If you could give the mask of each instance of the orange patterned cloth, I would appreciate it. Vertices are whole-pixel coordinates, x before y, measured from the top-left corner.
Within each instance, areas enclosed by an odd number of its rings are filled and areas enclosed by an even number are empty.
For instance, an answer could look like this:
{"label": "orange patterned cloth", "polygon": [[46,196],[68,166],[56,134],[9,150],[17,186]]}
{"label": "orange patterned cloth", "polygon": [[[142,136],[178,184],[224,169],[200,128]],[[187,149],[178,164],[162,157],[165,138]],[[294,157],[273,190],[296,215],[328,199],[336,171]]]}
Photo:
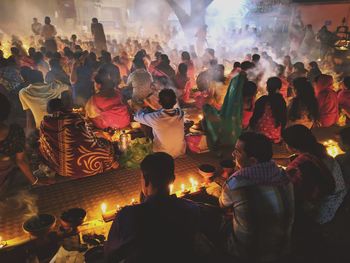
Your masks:
{"label": "orange patterned cloth", "polygon": [[81,177],[89,176],[102,173],[118,167],[118,164],[115,158],[114,150],[111,143],[102,139],[97,139],[89,128],[84,120],[79,114],[71,113],[64,113],[58,112],[51,116],[46,116],[41,124],[40,131],[40,152],[46,165],[57,173],[62,176]]}

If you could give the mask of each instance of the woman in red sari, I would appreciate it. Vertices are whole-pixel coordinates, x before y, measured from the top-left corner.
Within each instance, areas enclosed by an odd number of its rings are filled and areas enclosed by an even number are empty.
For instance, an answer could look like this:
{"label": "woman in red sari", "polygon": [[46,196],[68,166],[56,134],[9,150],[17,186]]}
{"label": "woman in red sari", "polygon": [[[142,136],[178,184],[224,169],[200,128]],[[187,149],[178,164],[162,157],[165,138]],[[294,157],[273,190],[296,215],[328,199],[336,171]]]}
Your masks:
{"label": "woman in red sari", "polygon": [[273,77],[267,80],[267,85],[268,95],[262,96],[256,101],[253,115],[250,121],[250,127],[256,132],[263,134],[269,138],[272,142],[277,143],[281,142],[281,130],[285,127],[287,120],[287,110],[286,103],[279,91],[282,85],[281,80],[277,77]]}
{"label": "woman in red sari", "polygon": [[110,128],[119,129],[127,127],[130,123],[130,115],[127,107],[122,101],[120,93],[114,89],[114,84],[111,80],[105,79],[100,75],[95,76],[95,88],[98,93],[92,96],[88,101],[85,107],[86,112],[86,116],[90,119],[95,127],[99,129],[103,129]]}
{"label": "woman in red sari", "polygon": [[350,119],[350,76],[346,77],[345,76],[343,83],[343,89],[339,92],[338,97],[339,102],[339,106],[345,113],[348,119]]}
{"label": "woman in red sari", "polygon": [[329,127],[337,123],[339,117],[338,106],[338,101],[337,94],[333,88],[333,77],[329,75],[322,74],[315,79],[316,82],[315,91],[319,106],[319,110],[320,118],[319,120],[322,127]]}
{"label": "woman in red sari", "polygon": [[49,101],[47,110],[51,115],[46,116],[42,122],[40,128],[39,148],[43,162],[59,175],[73,177],[77,178],[89,176],[102,173],[117,168],[118,164],[115,158],[114,149],[111,143],[103,139],[98,139],[88,127],[85,121],[80,114],[65,111],[61,99],[54,99]]}

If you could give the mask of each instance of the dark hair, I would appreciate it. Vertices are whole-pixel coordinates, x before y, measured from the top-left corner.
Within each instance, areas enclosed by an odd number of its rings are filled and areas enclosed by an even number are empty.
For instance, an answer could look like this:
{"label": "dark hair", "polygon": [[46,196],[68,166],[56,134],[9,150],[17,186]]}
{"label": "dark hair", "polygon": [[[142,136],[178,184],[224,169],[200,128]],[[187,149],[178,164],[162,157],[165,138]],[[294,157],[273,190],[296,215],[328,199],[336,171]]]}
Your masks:
{"label": "dark hair", "polygon": [[343,128],[339,133],[340,138],[343,144],[347,146],[350,146],[350,127],[345,127],[347,128]]}
{"label": "dark hair", "polygon": [[257,62],[260,60],[260,55],[258,54],[254,54],[252,57],[252,61]]}
{"label": "dark hair", "polygon": [[173,108],[173,107],[176,103],[176,97],[175,92],[171,89],[166,89],[168,88],[161,90],[159,94],[159,102],[164,109],[169,109]]}
{"label": "dark hair", "polygon": [[47,16],[46,16],[44,20],[45,24],[50,24],[51,22],[51,18]]}
{"label": "dark hair", "polygon": [[241,69],[244,71],[248,70],[254,67],[254,64],[249,61],[245,61],[241,63]]}
{"label": "dark hair", "polygon": [[10,50],[12,55],[18,56],[20,54],[20,50],[16,47],[11,47],[11,49]]}
{"label": "dark hair", "polygon": [[47,111],[50,115],[51,114],[58,111],[64,111],[64,105],[61,99],[57,98],[53,99],[52,99],[48,101],[47,106]]}
{"label": "dark hair", "polygon": [[345,76],[343,82],[346,88],[349,89],[350,89],[350,76],[346,76],[346,78]]}
{"label": "dark hair", "polygon": [[180,63],[178,67],[178,71],[180,74],[185,76],[187,74],[188,66],[184,63]]}
{"label": "dark hair", "polygon": [[280,78],[276,77],[270,77],[267,81],[267,90],[269,94],[273,94],[277,92],[277,91],[281,89],[282,85],[282,82]]}
{"label": "dark hair", "polygon": [[234,68],[240,68],[241,67],[241,63],[239,62],[234,62],[233,67]]}
{"label": "dark hair", "polygon": [[60,60],[56,58],[53,58],[49,60],[49,64],[52,70],[52,68],[59,68],[61,67],[60,62]]}
{"label": "dark hair", "polygon": [[145,157],[141,163],[140,166],[146,186],[150,183],[154,187],[159,191],[164,192],[168,192],[169,188],[168,187],[175,179],[174,169],[175,170],[174,160],[169,154],[162,152],[158,152],[156,153],[150,154]]}
{"label": "dark hair", "polygon": [[183,52],[182,52],[181,56],[182,60],[190,60],[191,58],[189,52],[185,51]]}
{"label": "dark hair", "polygon": [[161,58],[161,62],[168,65],[169,63],[170,65],[170,61],[167,55],[165,54],[163,54],[159,57]]}
{"label": "dark hair", "polygon": [[294,68],[297,70],[303,72],[301,71],[305,71],[305,68],[303,63],[301,62],[297,62],[293,65],[293,69]]}
{"label": "dark hair", "polygon": [[292,100],[289,109],[288,115],[288,119],[292,120],[296,120],[301,118],[302,109],[306,109],[308,112],[308,117],[313,120],[318,120],[319,116],[319,108],[317,98],[316,100],[314,89],[311,83],[304,77],[300,77],[302,78],[297,78],[293,81],[293,85],[296,95]]}
{"label": "dark hair", "polygon": [[272,144],[272,143],[269,138],[268,139],[265,135],[253,132],[244,132],[239,136],[239,140],[243,142],[244,144],[244,150],[248,158],[249,157],[253,157],[257,159],[259,163],[263,162],[267,162],[271,160],[273,155]]}
{"label": "dark hair", "polygon": [[250,81],[248,81],[244,84],[242,92],[243,94],[243,98],[250,97],[252,97],[256,95],[257,90],[257,86],[254,82]]}
{"label": "dark hair", "polygon": [[99,71],[94,78],[94,81],[99,84],[101,85],[100,93],[98,93],[104,97],[110,98],[114,96],[115,94],[115,84],[113,80],[109,79],[106,72],[101,70],[99,70]]}
{"label": "dark hair", "polygon": [[21,76],[25,82],[29,81],[31,72],[32,70],[31,68],[27,66],[24,66],[20,68],[20,72]]}
{"label": "dark hair", "polygon": [[98,19],[96,18],[92,18],[92,22],[98,22]]}
{"label": "dark hair", "polygon": [[313,61],[309,63],[309,65],[311,68],[318,69],[319,67],[317,63],[318,62]]}
{"label": "dark hair", "polygon": [[277,67],[277,75],[279,76],[283,76],[285,72],[286,67],[284,65],[278,64]]}
{"label": "dark hair", "polygon": [[7,97],[1,93],[0,94],[0,122],[6,121],[10,113],[11,109],[11,104]]}
{"label": "dark hair", "polygon": [[36,51],[34,47],[30,47],[28,50],[29,57],[30,56],[35,56],[33,55],[37,52]]}
{"label": "dark hair", "polygon": [[282,132],[282,136],[284,140],[287,145],[292,147],[299,151],[304,153],[308,153],[316,156],[320,158],[323,158],[327,156],[327,152],[325,146],[317,142],[316,138],[308,128],[303,125],[295,125],[287,128]]}
{"label": "dark hair", "polygon": [[158,51],[156,51],[154,55],[158,60],[161,56],[162,54],[162,53]]}
{"label": "dark hair", "polygon": [[41,71],[35,70],[31,70],[30,75],[28,80],[31,84],[38,83],[43,83],[44,81],[43,75]]}

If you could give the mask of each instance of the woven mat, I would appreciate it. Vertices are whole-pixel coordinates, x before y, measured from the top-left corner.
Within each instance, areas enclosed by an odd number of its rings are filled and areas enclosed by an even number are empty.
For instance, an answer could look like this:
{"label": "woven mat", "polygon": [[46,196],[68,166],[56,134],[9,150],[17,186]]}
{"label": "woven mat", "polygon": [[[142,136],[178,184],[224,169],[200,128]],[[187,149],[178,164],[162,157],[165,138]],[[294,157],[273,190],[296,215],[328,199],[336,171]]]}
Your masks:
{"label": "woven mat", "polygon": [[[138,169],[135,170],[121,169],[112,172],[85,178],[60,182],[53,185],[32,189],[29,193],[31,197],[36,197],[38,209],[39,213],[50,213],[58,218],[64,210],[75,207],[81,207],[87,211],[87,220],[92,220],[101,217],[101,213],[100,206],[102,202],[107,204],[108,209],[112,209],[119,205],[129,204],[133,198],[138,201],[140,190],[140,173]],[[0,235],[5,240],[26,236],[22,228],[22,224],[28,214],[28,209],[24,209],[21,204],[23,200],[22,196],[15,201],[16,205],[9,204],[0,216]],[[176,180],[174,184],[174,191],[180,190],[180,184],[190,185],[189,178],[191,177],[201,183],[201,178],[197,171],[197,165],[205,163],[213,164],[217,166],[219,162],[208,153],[203,154],[191,154],[176,160]]]}

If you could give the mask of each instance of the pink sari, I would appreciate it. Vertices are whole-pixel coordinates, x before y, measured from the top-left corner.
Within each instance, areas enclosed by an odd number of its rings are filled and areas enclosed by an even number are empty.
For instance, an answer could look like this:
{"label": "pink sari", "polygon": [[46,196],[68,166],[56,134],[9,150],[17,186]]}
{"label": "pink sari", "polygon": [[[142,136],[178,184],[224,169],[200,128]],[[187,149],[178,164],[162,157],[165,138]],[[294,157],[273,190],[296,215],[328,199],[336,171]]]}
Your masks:
{"label": "pink sari", "polygon": [[110,128],[119,129],[127,127],[130,123],[130,115],[127,106],[122,103],[120,95],[117,93],[112,97],[104,97],[97,94],[91,97],[87,103],[85,108],[87,117],[91,120],[95,127],[102,129]]}

